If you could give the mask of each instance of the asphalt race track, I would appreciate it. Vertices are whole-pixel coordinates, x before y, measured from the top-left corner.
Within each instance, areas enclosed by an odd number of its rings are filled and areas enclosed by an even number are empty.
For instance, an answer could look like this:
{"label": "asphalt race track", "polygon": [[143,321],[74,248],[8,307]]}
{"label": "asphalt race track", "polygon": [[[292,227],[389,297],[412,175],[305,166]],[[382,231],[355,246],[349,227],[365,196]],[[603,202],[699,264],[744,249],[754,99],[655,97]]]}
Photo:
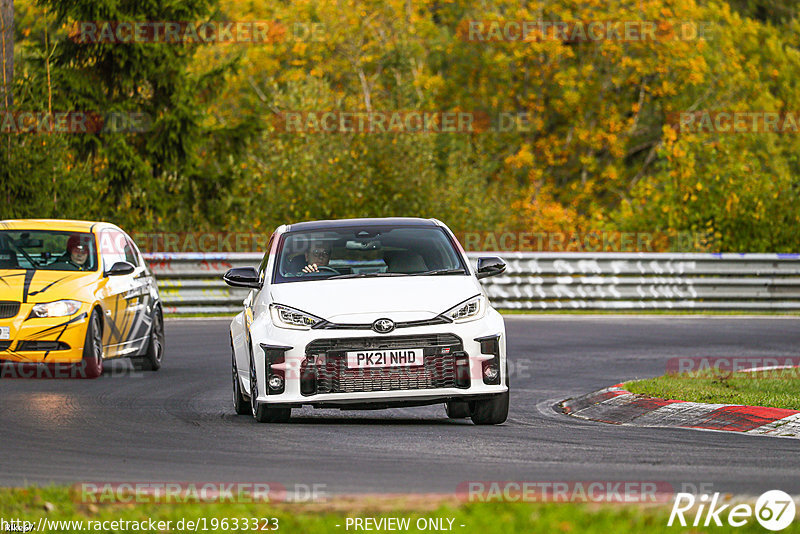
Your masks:
{"label": "asphalt race track", "polygon": [[164,367],[157,373],[133,372],[127,362],[119,361],[98,380],[0,380],[0,485],[88,481],[183,481],[278,482],[284,484],[324,484],[329,493],[453,492],[463,481],[666,481],[677,491],[704,484],[705,490],[757,495],[772,488],[800,494],[800,440],[692,430],[635,428],[580,421],[554,412],[555,402],[629,379],[663,374],[667,359],[676,356],[797,356],[800,351],[800,318],[667,317],[507,316],[512,392],[510,421],[498,427],[476,427],[468,421],[448,421],[442,406],[377,411],[295,410],[292,423],[281,425],[257,424],[251,417],[234,415],[230,405],[230,356],[226,320],[167,320],[167,346]]}

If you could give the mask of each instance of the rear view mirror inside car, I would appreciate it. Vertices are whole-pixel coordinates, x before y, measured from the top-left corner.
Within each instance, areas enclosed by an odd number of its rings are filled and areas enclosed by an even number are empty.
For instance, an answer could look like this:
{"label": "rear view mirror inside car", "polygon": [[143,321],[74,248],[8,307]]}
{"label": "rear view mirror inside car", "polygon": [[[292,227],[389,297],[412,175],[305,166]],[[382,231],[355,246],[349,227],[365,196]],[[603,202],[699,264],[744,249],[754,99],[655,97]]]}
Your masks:
{"label": "rear view mirror inside car", "polygon": [[346,248],[349,250],[376,250],[380,249],[382,245],[379,240],[361,241],[349,240],[346,243]]}

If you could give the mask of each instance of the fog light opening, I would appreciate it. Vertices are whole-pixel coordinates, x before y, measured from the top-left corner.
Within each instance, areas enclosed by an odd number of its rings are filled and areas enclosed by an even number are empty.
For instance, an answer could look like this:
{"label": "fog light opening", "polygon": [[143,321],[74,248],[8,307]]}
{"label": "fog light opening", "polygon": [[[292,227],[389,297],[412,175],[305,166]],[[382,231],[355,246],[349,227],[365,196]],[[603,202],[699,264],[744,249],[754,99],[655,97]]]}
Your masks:
{"label": "fog light opening", "polygon": [[273,375],[268,379],[268,385],[271,390],[278,391],[282,390],[284,385],[284,380],[281,376]]}
{"label": "fog light opening", "polygon": [[499,374],[499,370],[497,366],[493,364],[485,366],[483,374],[486,380],[492,382],[498,378]]}

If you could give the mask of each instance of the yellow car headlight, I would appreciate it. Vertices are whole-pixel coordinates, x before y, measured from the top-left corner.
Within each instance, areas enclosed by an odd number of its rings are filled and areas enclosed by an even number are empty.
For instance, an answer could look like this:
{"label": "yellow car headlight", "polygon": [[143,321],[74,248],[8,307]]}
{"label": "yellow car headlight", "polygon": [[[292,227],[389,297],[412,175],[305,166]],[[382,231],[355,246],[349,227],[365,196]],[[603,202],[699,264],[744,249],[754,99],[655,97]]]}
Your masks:
{"label": "yellow car headlight", "polygon": [[71,316],[81,308],[81,302],[73,300],[61,300],[53,302],[34,304],[31,315],[38,318]]}

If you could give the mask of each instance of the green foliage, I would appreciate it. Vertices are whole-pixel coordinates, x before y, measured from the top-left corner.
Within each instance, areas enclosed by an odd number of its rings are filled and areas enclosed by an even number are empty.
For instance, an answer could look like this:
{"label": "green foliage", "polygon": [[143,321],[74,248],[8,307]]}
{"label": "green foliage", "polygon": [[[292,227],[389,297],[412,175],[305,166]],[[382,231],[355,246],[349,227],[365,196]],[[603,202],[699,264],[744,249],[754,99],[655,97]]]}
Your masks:
{"label": "green foliage", "polygon": [[[18,109],[46,110],[51,93],[53,110],[91,110],[147,113],[153,124],[147,133],[4,137],[3,195],[15,200],[0,208],[0,217],[37,215],[109,219],[132,231],[271,231],[276,225],[306,219],[401,215],[437,217],[458,231],[488,230],[694,232],[708,236],[707,248],[725,251],[797,251],[800,244],[800,136],[769,133],[730,134],[677,132],[668,122],[669,114],[691,110],[800,111],[800,22],[793,2],[668,0],[519,2],[513,1],[299,0],[263,3],[216,0],[118,2],[110,0],[17,0],[16,96]],[[495,118],[501,113],[525,115],[529,127],[513,131],[447,134],[285,133],[274,127],[280,112],[303,111],[476,111]],[[74,21],[124,20],[199,21],[211,19],[281,21],[271,42],[250,45],[80,44],[67,38]],[[660,29],[695,23],[708,24],[704,39],[609,40],[578,42],[547,38],[528,41],[468,40],[468,21],[542,20],[562,21],[657,21]]]}

